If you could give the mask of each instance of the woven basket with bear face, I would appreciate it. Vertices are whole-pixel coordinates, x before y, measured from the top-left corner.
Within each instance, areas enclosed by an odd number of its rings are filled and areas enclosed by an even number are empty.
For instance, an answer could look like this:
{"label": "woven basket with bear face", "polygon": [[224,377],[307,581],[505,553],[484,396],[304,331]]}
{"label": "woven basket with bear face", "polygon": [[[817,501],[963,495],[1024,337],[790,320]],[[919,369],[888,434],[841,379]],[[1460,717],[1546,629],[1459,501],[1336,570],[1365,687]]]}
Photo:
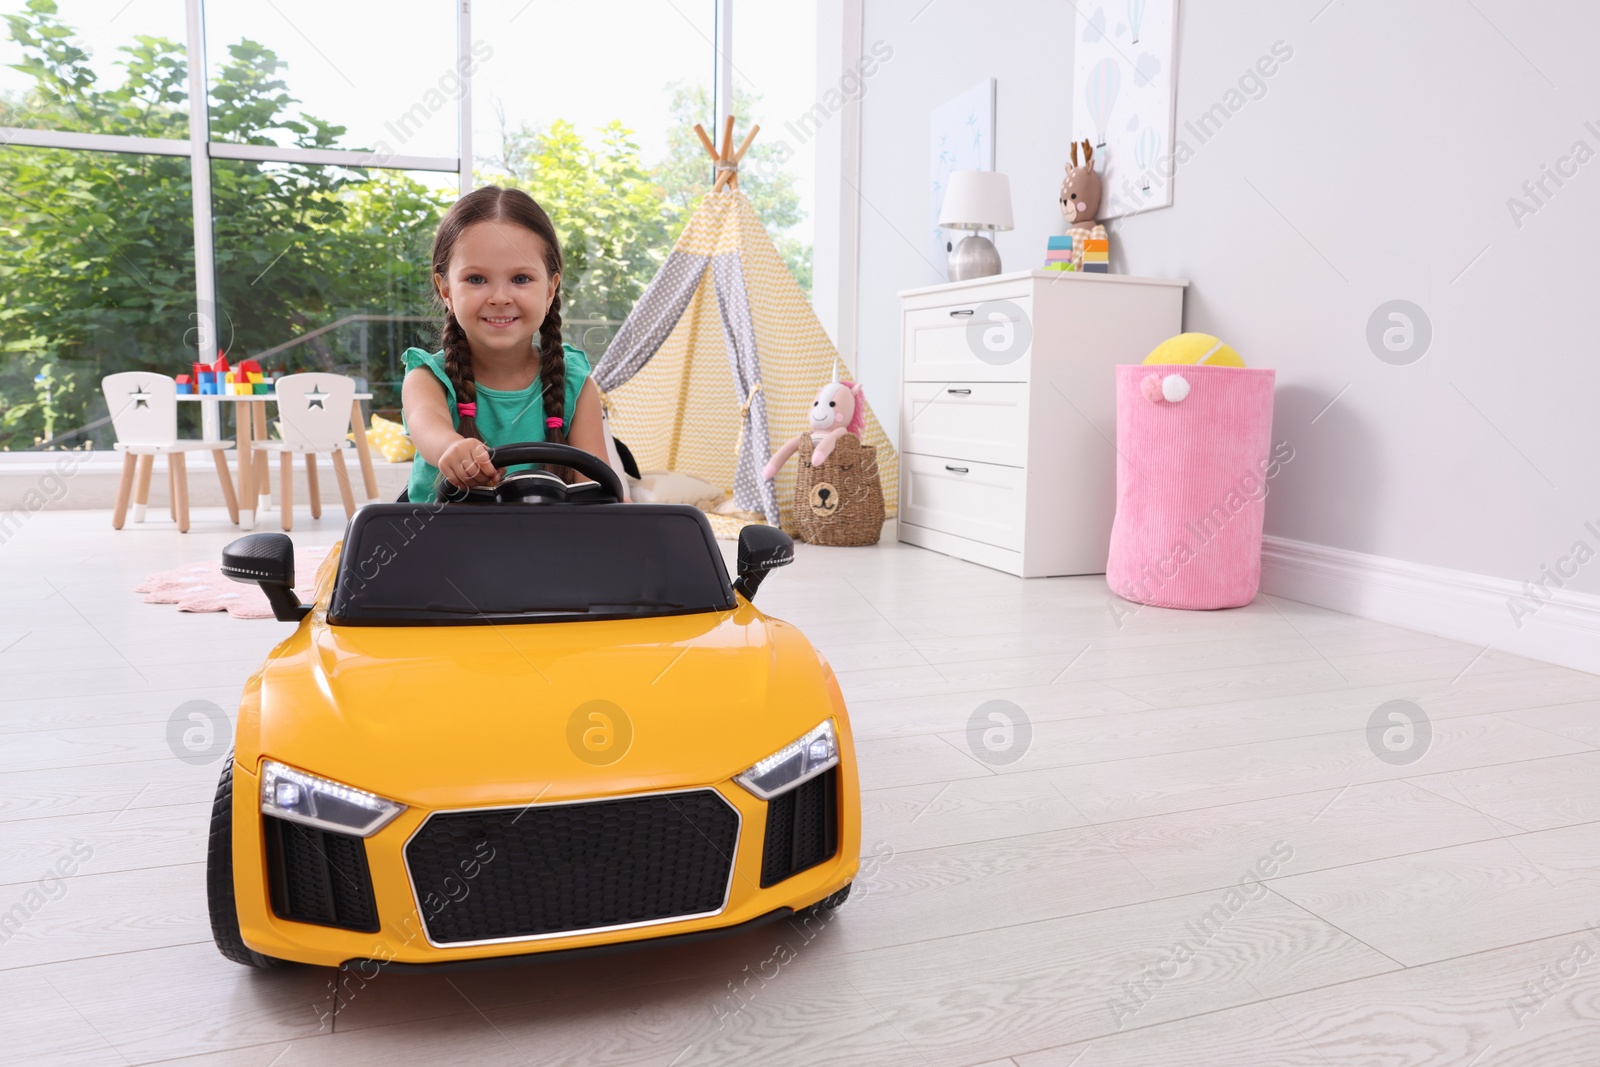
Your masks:
{"label": "woven basket with bear face", "polygon": [[832,546],[864,546],[878,543],[885,519],[885,507],[875,448],[862,445],[858,436],[847,433],[840,436],[827,462],[814,468],[810,462],[810,448],[799,449],[794,503],[795,537],[807,543]]}

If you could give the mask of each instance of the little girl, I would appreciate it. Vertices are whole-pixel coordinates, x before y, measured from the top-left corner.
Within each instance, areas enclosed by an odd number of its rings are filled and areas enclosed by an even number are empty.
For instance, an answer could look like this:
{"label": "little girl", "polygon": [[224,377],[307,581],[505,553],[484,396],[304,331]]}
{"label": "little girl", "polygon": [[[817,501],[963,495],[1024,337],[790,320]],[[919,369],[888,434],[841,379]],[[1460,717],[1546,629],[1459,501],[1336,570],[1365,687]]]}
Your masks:
{"label": "little girl", "polygon": [[432,249],[433,284],[445,311],[439,353],[412,348],[404,353],[403,418],[417,450],[407,494],[411,502],[435,502],[441,478],[463,488],[493,485],[504,473],[489,462],[488,447],[535,440],[571,444],[604,459],[606,455],[599,398],[585,353],[562,342],[560,307],[562,256],[556,232],[546,212],[524,192],[487,185],[460,198],[441,221]]}

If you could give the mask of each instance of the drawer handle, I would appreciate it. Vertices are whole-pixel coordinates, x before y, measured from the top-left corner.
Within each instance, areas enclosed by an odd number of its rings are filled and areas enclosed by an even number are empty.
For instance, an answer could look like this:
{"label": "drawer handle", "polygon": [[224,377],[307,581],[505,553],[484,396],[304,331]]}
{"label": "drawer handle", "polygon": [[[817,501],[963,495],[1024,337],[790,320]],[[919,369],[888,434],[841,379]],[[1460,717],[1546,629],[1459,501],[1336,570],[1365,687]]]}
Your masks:
{"label": "drawer handle", "polygon": [[965,467],[958,467],[950,465],[945,465],[945,470],[962,474],[969,473],[969,468]]}
{"label": "drawer handle", "polygon": [[947,393],[954,395],[970,395],[972,391],[970,388],[947,388]]}
{"label": "drawer handle", "polygon": [[951,310],[948,314],[952,317],[956,317],[971,316],[975,313],[975,309],[969,309],[963,309]]}

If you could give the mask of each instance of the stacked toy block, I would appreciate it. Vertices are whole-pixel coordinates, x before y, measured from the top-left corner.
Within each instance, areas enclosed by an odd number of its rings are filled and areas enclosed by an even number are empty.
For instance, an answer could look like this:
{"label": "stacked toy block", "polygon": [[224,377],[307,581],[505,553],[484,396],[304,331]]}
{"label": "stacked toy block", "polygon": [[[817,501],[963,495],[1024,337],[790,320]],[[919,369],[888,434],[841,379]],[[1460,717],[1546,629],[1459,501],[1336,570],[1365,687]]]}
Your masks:
{"label": "stacked toy block", "polygon": [[1079,270],[1091,273],[1109,273],[1109,240],[1105,238],[1090,238],[1082,241],[1083,247]]}
{"label": "stacked toy block", "polygon": [[1065,235],[1052,235],[1048,237],[1045,270],[1068,271],[1076,269],[1075,260],[1074,239],[1071,234]]}
{"label": "stacked toy block", "polygon": [[225,356],[220,351],[217,359],[211,364],[196,363],[192,365],[192,375],[177,375],[178,393],[183,394],[212,395],[266,395],[272,392],[272,383],[267,380],[256,360],[244,360],[235,368],[230,366]]}
{"label": "stacked toy block", "polygon": [[253,395],[271,393],[272,385],[266,381],[258,362],[253,360],[244,360],[233,373],[232,382],[233,392],[240,395]]}

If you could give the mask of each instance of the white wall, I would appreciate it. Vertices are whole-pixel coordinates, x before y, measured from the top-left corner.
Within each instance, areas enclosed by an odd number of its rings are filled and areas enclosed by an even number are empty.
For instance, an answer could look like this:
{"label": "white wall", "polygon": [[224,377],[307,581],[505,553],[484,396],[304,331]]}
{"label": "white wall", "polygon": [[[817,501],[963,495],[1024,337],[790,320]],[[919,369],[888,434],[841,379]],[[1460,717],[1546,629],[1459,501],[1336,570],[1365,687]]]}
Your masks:
{"label": "white wall", "polygon": [[[1223,335],[1252,365],[1278,368],[1274,435],[1293,444],[1296,455],[1274,484],[1267,511],[1268,535],[1520,582],[1555,564],[1581,539],[1600,552],[1600,479],[1600,349],[1595,338],[1600,225],[1600,156],[1590,161],[1518,226],[1506,201],[1580,142],[1600,154],[1599,5],[1557,2],[1324,0],[1194,0],[1180,5],[1178,127],[1220,101],[1278,40],[1293,54],[1206,144],[1176,170],[1174,206],[1122,222],[1113,230],[1114,270],[1190,278],[1184,328]],[[1007,268],[1030,266],[1060,221],[1054,200],[1069,137],[1072,44],[1083,25],[1071,6],[1045,0],[1012,0],[975,7],[941,0],[865,0],[864,38],[890,41],[896,52],[863,102],[859,334],[861,375],[877,408],[888,411],[897,392],[897,290],[937,280],[925,256],[927,110],[986,75],[998,78],[997,164],[1011,176],[1017,228],[997,241]],[[1421,305],[1434,327],[1430,351],[1409,367],[1381,363],[1366,343],[1367,320],[1378,305],[1399,297]],[[1600,555],[1566,584],[1567,590],[1600,594]]]}

